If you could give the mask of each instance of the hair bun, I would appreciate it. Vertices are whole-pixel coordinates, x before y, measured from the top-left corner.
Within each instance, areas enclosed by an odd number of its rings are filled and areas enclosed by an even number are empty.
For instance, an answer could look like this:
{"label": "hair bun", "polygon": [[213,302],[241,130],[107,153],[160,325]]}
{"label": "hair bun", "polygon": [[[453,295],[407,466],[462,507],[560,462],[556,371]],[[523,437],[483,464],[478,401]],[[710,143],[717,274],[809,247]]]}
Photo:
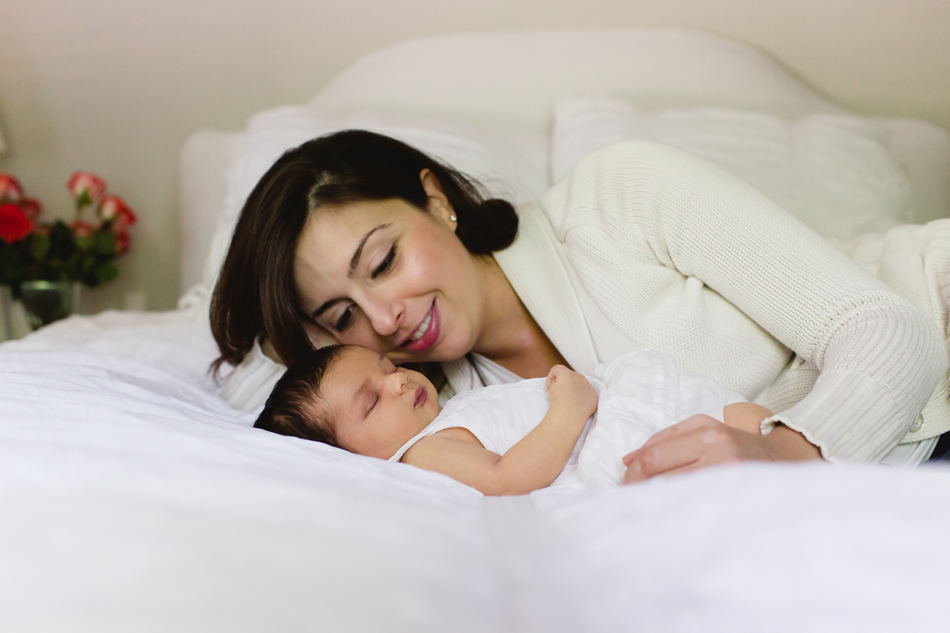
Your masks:
{"label": "hair bun", "polygon": [[[459,213],[459,217],[456,234],[470,252],[474,254],[489,254],[496,251],[505,249],[513,243],[518,229],[518,216],[512,204],[502,199],[493,198],[482,201],[469,213]],[[475,217],[466,217],[470,214]]]}

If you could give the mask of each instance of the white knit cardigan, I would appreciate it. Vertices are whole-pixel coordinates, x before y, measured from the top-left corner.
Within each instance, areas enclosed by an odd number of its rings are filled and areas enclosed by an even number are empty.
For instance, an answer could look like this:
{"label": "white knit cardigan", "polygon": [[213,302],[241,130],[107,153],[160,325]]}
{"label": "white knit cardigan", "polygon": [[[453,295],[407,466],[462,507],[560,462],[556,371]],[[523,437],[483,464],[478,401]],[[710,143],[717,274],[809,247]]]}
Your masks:
{"label": "white knit cardigan", "polygon": [[[681,368],[703,374],[779,413],[762,423],[764,433],[780,422],[800,432],[831,461],[876,461],[900,441],[915,442],[950,429],[945,372],[947,365],[944,338],[936,323],[946,321],[946,309],[935,282],[950,257],[949,220],[944,224],[940,256],[930,257],[930,269],[923,270],[918,226],[901,229],[917,233],[911,248],[883,248],[883,235],[862,242],[866,269],[877,270],[895,252],[912,262],[890,267],[892,276],[915,299],[918,306],[894,292],[756,190],[730,174],[678,150],[650,143],[630,141],[599,152],[582,161],[570,176],[534,203],[519,208],[520,226],[515,244],[494,256],[532,316],[574,369],[590,375],[595,365],[634,349],[651,348],[670,353]],[[445,365],[449,381],[458,392],[481,384],[472,367],[465,360]]]}
{"label": "white knit cardigan", "polygon": [[[519,207],[520,225],[514,245],[494,255],[524,304],[556,347],[576,370],[591,374],[595,365],[635,349],[652,348],[670,353],[681,368],[706,375],[779,413],[762,424],[765,433],[780,422],[802,433],[831,461],[879,461],[898,441],[917,442],[950,430],[944,337],[948,311],[939,286],[950,267],[950,220],[899,229],[839,246],[860,262],[859,266],[746,183],[712,165],[674,149],[645,142],[625,142],[582,160],[568,179],[551,189],[539,201]],[[284,368],[265,357],[257,345],[224,382],[222,396],[238,409],[260,408]],[[472,364],[465,358],[443,365],[452,388],[458,392],[483,384]],[[884,278],[893,289],[871,276]]]}

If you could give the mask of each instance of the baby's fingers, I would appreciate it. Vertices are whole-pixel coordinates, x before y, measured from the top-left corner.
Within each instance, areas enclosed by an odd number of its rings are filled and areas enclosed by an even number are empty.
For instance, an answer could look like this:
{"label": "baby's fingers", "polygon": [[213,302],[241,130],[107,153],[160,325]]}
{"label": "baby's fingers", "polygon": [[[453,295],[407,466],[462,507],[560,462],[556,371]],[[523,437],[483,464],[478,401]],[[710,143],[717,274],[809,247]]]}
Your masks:
{"label": "baby's fingers", "polygon": [[562,365],[554,365],[550,370],[547,376],[545,384],[545,388],[549,390],[553,383],[555,383],[560,375],[569,370]]}

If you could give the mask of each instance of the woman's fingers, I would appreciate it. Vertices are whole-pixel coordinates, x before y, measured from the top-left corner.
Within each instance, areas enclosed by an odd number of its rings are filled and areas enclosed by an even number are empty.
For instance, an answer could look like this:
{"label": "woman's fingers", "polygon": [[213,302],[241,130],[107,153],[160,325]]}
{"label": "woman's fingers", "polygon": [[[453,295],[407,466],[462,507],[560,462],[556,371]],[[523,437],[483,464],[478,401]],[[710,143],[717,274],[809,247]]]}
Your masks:
{"label": "woman's fingers", "polygon": [[631,453],[624,479],[624,483],[631,483],[645,479],[693,464],[703,456],[703,441],[701,437],[701,431],[683,434],[640,449]]}
{"label": "woman's fingers", "polygon": [[764,459],[762,448],[757,443],[761,437],[731,428],[717,422],[713,426],[704,421],[700,424],[687,425],[690,429],[672,437],[656,441],[628,455],[624,460],[627,467],[623,483],[632,483],[658,475],[691,470],[722,463],[729,463],[746,459]]}
{"label": "woman's fingers", "polygon": [[623,462],[625,466],[629,466],[630,462],[644,449],[666,441],[692,432],[700,428],[708,427],[714,425],[722,425],[719,421],[707,415],[701,414],[696,414],[680,422],[660,431],[649,438],[640,449],[627,454],[623,458]]}

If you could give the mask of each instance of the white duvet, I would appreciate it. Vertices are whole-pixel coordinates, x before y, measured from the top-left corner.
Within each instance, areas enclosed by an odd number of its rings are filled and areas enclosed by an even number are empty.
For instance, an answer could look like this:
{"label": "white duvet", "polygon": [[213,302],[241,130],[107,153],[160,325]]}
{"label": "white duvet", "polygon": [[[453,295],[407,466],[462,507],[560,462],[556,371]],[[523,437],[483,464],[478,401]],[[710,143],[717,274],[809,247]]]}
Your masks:
{"label": "white duvet", "polygon": [[741,465],[597,492],[543,490],[521,498],[488,499],[444,476],[250,428],[254,415],[235,412],[219,398],[205,368],[215,353],[209,333],[182,313],[105,315],[70,319],[21,341],[0,345],[0,631],[883,631],[944,630],[944,604],[950,585],[950,471],[932,467],[913,471],[871,466]]}

